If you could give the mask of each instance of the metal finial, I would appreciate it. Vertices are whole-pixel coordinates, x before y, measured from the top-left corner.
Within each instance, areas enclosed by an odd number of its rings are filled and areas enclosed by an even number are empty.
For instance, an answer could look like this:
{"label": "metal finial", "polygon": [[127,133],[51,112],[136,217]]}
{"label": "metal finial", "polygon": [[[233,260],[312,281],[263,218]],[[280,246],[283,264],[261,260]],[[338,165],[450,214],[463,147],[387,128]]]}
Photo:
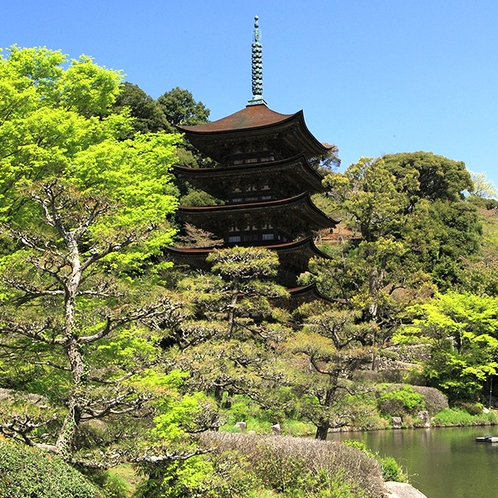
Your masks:
{"label": "metal finial", "polygon": [[248,105],[266,104],[262,96],[263,92],[263,77],[262,54],[262,45],[260,42],[259,17],[255,15],[254,30],[252,49],[252,92],[253,96]]}

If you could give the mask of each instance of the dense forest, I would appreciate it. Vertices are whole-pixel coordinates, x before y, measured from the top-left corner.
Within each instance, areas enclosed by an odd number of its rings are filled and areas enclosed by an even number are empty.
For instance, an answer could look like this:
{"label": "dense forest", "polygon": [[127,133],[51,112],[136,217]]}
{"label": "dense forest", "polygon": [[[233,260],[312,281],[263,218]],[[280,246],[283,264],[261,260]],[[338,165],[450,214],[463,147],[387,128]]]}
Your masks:
{"label": "dense forest", "polygon": [[[316,194],[313,201],[330,217],[341,220],[335,231],[315,234],[325,258],[312,258],[308,271],[299,276],[299,284],[315,284],[325,299],[291,307],[286,289],[273,282],[280,262],[274,252],[249,246],[221,250],[208,232],[180,225],[174,215],[179,205],[205,205],[220,202],[174,177],[171,165],[206,166],[212,164],[178,134],[175,126],[208,122],[209,110],[186,90],[175,88],[155,100],[114,71],[97,66],[88,56],[73,61],[58,50],[11,47],[0,56],[0,435],[4,476],[17,472],[16,478],[2,478],[2,496],[41,496],[51,479],[39,483],[27,468],[59,468],[59,490],[42,496],[227,496],[382,496],[382,480],[404,479],[395,462],[379,461],[365,449],[324,442],[330,430],[390,428],[396,416],[406,428],[425,425],[429,416],[432,424],[496,423],[498,349],[498,192],[483,174],[468,172],[464,163],[426,152],[392,154],[377,158],[364,158],[338,172],[337,161],[315,166],[324,176],[325,194]],[[165,248],[173,244],[214,247],[208,258],[211,271],[196,271],[172,263]],[[14,482],[28,494],[5,494]]]}

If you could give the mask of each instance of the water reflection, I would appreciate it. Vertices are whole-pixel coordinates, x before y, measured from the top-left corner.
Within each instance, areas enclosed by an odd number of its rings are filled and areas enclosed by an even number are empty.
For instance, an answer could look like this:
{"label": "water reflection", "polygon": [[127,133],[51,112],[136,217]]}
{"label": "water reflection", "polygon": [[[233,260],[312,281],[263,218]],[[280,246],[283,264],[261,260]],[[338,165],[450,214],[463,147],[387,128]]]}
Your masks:
{"label": "water reflection", "polygon": [[496,477],[498,469],[498,443],[475,443],[475,437],[491,432],[498,434],[498,428],[483,428],[447,428],[377,431],[362,433],[332,434],[331,439],[356,439],[362,441],[373,451],[386,456],[393,456],[405,469],[410,477],[410,482],[430,498],[481,498],[487,496],[498,496]]}

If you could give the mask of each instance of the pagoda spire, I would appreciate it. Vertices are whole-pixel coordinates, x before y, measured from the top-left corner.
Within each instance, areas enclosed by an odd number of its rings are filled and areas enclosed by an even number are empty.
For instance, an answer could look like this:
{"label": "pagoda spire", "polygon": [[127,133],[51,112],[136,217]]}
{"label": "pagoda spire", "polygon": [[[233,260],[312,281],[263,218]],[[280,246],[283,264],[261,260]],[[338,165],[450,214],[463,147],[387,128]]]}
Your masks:
{"label": "pagoda spire", "polygon": [[259,20],[258,16],[255,16],[254,29],[252,48],[252,91],[253,97],[248,103],[248,105],[257,105],[262,104],[267,105],[262,95],[263,93],[263,76],[262,53],[262,45],[260,41],[260,37]]}

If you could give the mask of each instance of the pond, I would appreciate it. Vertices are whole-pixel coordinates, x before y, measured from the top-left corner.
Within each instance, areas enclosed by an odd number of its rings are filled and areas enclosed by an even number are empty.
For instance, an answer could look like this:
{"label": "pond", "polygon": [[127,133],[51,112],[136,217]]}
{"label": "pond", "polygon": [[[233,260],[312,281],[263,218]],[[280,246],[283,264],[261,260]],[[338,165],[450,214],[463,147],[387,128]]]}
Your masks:
{"label": "pond", "polygon": [[383,456],[392,456],[402,465],[409,477],[410,483],[430,498],[477,498],[498,496],[498,443],[477,443],[474,438],[488,434],[498,435],[498,427],[473,427],[471,428],[445,428],[393,430],[332,434],[329,439],[334,440],[356,439],[365,443],[367,447]]}

